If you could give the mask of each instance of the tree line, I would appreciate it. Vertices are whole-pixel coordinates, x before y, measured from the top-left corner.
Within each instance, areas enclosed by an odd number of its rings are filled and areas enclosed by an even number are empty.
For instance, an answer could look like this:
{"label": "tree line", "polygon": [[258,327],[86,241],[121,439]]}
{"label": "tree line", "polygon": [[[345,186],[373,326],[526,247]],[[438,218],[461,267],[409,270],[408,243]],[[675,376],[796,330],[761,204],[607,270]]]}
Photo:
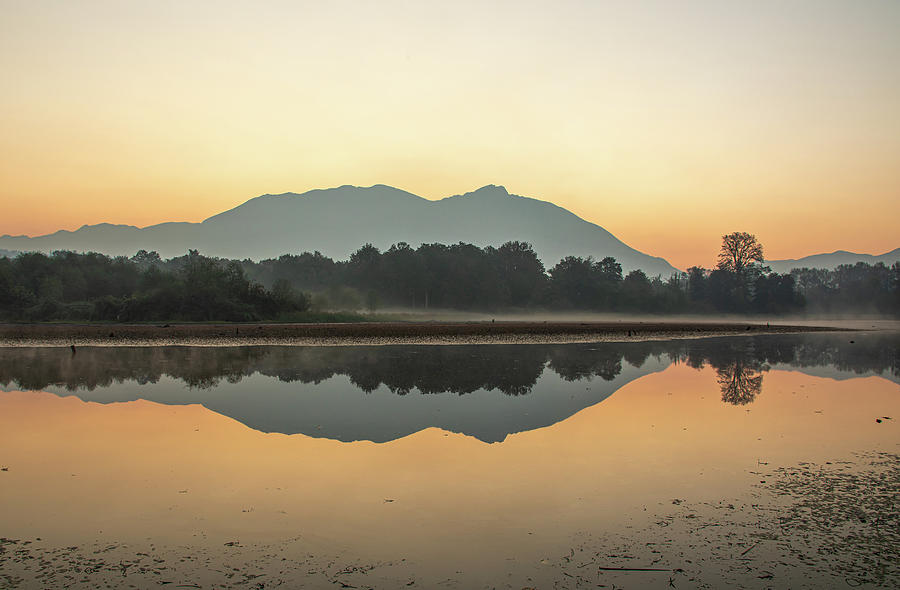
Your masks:
{"label": "tree line", "polygon": [[18,321],[73,320],[106,321],[208,321],[311,320],[321,310],[448,309],[486,311],[519,310],[593,311],[597,312],[782,314],[806,311],[833,313],[857,312],[900,315],[900,266],[858,264],[830,270],[796,269],[788,274],[773,273],[763,265],[763,248],[751,234],[738,232],[724,236],[716,268],[694,267],[666,278],[649,276],[637,269],[625,274],[616,259],[567,256],[547,270],[529,243],[514,241],[482,248],[471,244],[424,244],[415,249],[402,242],[383,252],[368,243],[341,262],[314,251],[255,262],[205,257],[193,249],[183,256],[163,260],[157,253],[141,250],[131,258],[58,251],[51,254],[24,253],[12,258],[0,258],[0,319]]}
{"label": "tree line", "polygon": [[23,253],[13,258],[0,258],[0,318],[17,321],[76,320],[125,322],[181,320],[186,321],[248,321],[270,319],[309,309],[309,300],[304,294],[295,293],[284,283],[268,289],[248,278],[240,262],[206,257],[193,250],[186,255],[163,261],[156,253],[141,250],[133,257],[111,257],[96,253],[80,254],[68,251],[55,251],[48,256],[41,253]]}

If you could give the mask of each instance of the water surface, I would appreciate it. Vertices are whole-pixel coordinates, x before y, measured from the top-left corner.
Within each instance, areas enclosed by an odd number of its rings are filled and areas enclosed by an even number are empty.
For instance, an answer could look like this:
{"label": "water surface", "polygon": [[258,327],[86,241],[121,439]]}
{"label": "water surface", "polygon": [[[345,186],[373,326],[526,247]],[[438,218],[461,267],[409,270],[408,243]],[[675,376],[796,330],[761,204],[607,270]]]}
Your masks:
{"label": "water surface", "polygon": [[[221,587],[244,584],[379,587],[403,585],[461,587],[655,587],[712,585],[816,587],[840,581],[890,587],[897,581],[897,514],[877,506],[897,506],[899,335],[871,333],[744,337],[618,344],[453,346],[168,348],[3,349],[0,358],[0,451],[1,536],[11,540],[0,555],[0,573],[12,587],[40,587],[48,581],[86,588],[127,578],[139,588],[151,581]],[[830,526],[811,519],[811,514],[830,514]],[[667,569],[644,573],[599,568]],[[828,493],[808,485],[832,482]],[[861,514],[837,508],[853,504]]]}

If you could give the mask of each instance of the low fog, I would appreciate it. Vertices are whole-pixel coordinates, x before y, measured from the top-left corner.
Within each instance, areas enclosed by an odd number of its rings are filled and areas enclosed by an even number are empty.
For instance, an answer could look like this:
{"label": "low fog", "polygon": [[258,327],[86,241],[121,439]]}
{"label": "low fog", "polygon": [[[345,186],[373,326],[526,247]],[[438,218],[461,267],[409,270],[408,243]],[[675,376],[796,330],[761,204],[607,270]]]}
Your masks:
{"label": "low fog", "polygon": [[900,320],[886,316],[871,314],[842,314],[838,315],[806,314],[749,316],[736,314],[680,314],[668,315],[603,313],[572,311],[565,312],[545,311],[509,311],[493,313],[489,312],[449,310],[429,310],[402,308],[385,308],[370,315],[385,321],[450,322],[541,322],[640,323],[679,323],[716,324],[728,322],[758,324],[774,323],[807,326],[820,326],[844,329],[859,329],[900,330]]}

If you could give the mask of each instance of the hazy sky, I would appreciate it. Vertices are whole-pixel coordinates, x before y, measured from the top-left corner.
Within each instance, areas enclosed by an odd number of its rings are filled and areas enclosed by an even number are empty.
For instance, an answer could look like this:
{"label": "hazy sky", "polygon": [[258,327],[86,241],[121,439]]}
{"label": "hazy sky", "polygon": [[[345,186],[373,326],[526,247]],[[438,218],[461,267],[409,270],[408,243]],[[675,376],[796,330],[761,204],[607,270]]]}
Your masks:
{"label": "hazy sky", "polygon": [[878,253],[900,246],[900,1],[802,1],[512,2],[375,2],[82,1],[0,0],[0,234],[38,234],[104,221],[142,225],[171,220],[197,221],[260,194],[347,185],[389,184],[432,199],[465,192],[488,183],[503,184],[513,193],[552,201],[609,230],[630,245],[680,266],[713,264],[721,234],[739,230],[757,234],[772,259],[840,249]]}

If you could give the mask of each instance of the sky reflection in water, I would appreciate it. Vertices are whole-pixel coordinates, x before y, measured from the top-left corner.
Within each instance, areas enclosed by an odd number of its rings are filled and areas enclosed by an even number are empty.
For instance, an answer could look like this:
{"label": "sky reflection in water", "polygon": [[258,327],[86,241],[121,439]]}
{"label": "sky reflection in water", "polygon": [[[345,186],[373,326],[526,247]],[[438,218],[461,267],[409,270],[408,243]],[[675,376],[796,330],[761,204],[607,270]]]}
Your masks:
{"label": "sky reflection in water", "polygon": [[[6,389],[44,389],[0,393],[0,463],[10,471],[2,473],[3,534],[78,544],[106,538],[215,546],[236,538],[248,543],[303,537],[301,552],[334,550],[361,560],[409,559],[421,580],[453,577],[464,587],[494,581],[507,570],[549,576],[533,569],[549,556],[567,555],[575,537],[624,539],[659,519],[658,513],[684,497],[697,505],[748,500],[776,467],[848,459],[858,452],[898,450],[897,336],[842,334],[641,343],[550,346],[178,349],[82,349],[75,354],[53,349],[4,350],[0,370]],[[310,436],[287,436],[263,432],[299,432]]]}

